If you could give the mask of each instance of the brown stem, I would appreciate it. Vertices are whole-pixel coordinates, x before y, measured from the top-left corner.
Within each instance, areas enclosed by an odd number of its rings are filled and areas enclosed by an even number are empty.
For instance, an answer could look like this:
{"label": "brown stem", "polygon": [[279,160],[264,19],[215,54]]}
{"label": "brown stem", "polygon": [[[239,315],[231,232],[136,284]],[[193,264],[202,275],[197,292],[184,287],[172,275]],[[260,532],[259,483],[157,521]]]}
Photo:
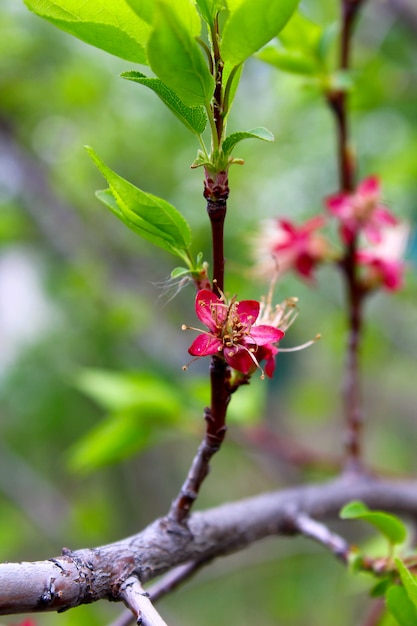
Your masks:
{"label": "brown stem", "polygon": [[343,390],[344,406],[346,421],[345,446],[345,470],[351,472],[359,472],[363,471],[361,459],[362,454],[361,447],[361,438],[363,426],[363,411],[361,395],[360,372],[360,351],[362,342],[363,326],[363,313],[364,293],[356,277],[356,264],[355,260],[356,246],[355,240],[348,248],[344,262],[344,268],[348,305],[348,335]]}
{"label": "brown stem", "polygon": [[326,93],[327,101],[334,115],[336,123],[338,160],[339,180],[340,189],[344,191],[349,192],[353,190],[355,186],[355,172],[356,166],[353,151],[349,139],[349,128],[347,114],[347,96],[346,92],[337,90]]}
{"label": "brown stem", "polygon": [[204,195],[207,201],[207,212],[211,223],[212,239],[213,271],[213,291],[220,297],[224,289],[224,225],[227,209],[227,199],[229,194],[228,179],[228,175],[227,171],[223,171],[215,173],[206,170],[205,174]]}
{"label": "brown stem", "polygon": [[[211,400],[210,407],[205,409],[206,431],[205,437],[199,448],[178,496],[172,504],[169,514],[170,519],[180,524],[184,524],[197,497],[201,486],[209,471],[209,464],[212,457],[219,449],[226,432],[226,413],[232,390],[229,383],[230,371],[224,360],[218,356],[212,356],[210,368]],[[227,172],[212,173],[206,170],[204,194],[207,201],[207,210],[211,224],[212,234],[213,262],[213,291],[221,298],[224,288],[224,236],[223,232],[227,206],[227,198],[229,193]]]}
{"label": "brown stem", "polygon": [[[226,412],[233,390],[230,385],[230,369],[221,356],[214,355],[211,359],[210,371],[211,399],[210,407],[205,409],[206,433],[194,459],[187,477],[169,512],[169,519],[179,524],[185,524],[193,504],[197,497],[201,486],[209,471],[210,460],[220,447],[226,432]],[[224,224],[226,216],[229,191],[227,170],[218,171],[208,167],[205,170],[204,196],[207,201],[207,211],[210,222],[212,235],[212,263],[213,267],[212,284],[213,292],[219,297],[223,297],[224,287]],[[217,139],[217,146],[221,145],[224,126],[223,105],[223,64],[218,43],[219,31],[217,16],[212,30],[213,66],[215,85],[212,106],[217,138],[213,138],[213,144]]]}
{"label": "brown stem", "polygon": [[[348,335],[343,393],[344,408],[346,425],[345,458],[345,471],[356,472],[362,471],[361,454],[361,435],[363,419],[360,386],[360,350],[363,330],[362,315],[364,293],[357,276],[357,263],[356,259],[357,245],[356,236],[351,243],[347,245],[345,255],[340,264],[345,279],[348,315]],[[343,90],[331,90],[326,95],[327,101],[335,119],[337,132],[338,150],[338,164],[340,187],[341,192],[349,194],[354,191],[356,182],[356,165],[350,143],[350,138],[347,99],[347,93]],[[341,0],[341,17],[342,23],[340,43],[339,66],[340,71],[347,71],[350,67],[352,37],[354,25],[360,8],[365,0]]]}
{"label": "brown stem", "polygon": [[[340,188],[348,192],[353,190],[355,186],[355,163],[349,139],[349,130],[347,106],[347,93],[343,90],[332,90],[327,93],[327,101],[335,117],[338,136],[338,153]],[[364,0],[342,0],[342,23],[340,43],[339,64],[339,70],[344,71],[349,70],[350,65],[352,34],[358,12]]]}

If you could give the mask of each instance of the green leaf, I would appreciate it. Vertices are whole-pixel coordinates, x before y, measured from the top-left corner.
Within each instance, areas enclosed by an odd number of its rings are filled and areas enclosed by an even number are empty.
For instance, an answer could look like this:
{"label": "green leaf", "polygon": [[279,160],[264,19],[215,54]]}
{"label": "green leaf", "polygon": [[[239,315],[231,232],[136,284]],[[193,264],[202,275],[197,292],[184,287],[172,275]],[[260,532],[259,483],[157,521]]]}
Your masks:
{"label": "green leaf", "polygon": [[386,593],[390,586],[392,586],[392,579],[389,577],[381,579],[370,591],[370,596],[374,598],[381,597],[383,597]]}
{"label": "green leaf", "polygon": [[225,103],[227,107],[226,116],[229,111],[235,96],[240,80],[243,69],[243,63],[238,66],[233,66],[230,62],[225,62],[223,72],[223,81],[226,86],[225,91],[225,97],[228,100]]}
{"label": "green leaf", "polygon": [[307,52],[316,51],[319,45],[323,31],[320,26],[306,17],[298,11],[296,11],[286,25],[279,35],[280,40],[286,48],[301,50]]}
{"label": "green leaf", "polygon": [[179,18],[173,8],[164,2],[159,4],[159,8],[156,15],[155,25],[148,42],[147,50],[150,66],[155,73],[171,90],[175,92],[185,105],[192,107],[206,104],[211,100],[214,89],[214,82],[209,70],[207,61],[195,37]]}
{"label": "green leaf", "polygon": [[196,0],[197,5],[203,18],[209,25],[213,25],[214,18],[217,13],[221,11],[224,6],[223,0]]}
{"label": "green leaf", "polygon": [[265,141],[273,141],[274,137],[272,133],[265,128],[261,127],[257,127],[252,129],[248,131],[240,131],[232,134],[227,137],[222,144],[222,148],[223,152],[226,156],[230,154],[236,145],[238,143],[243,140],[252,138],[259,139]]}
{"label": "green leaf", "polygon": [[172,270],[170,275],[172,279],[177,279],[185,276],[189,276],[191,272],[189,268],[181,267],[177,267]]}
{"label": "green leaf", "polygon": [[150,230],[151,226],[136,216],[130,214],[126,207],[121,210],[117,201],[110,189],[97,191],[95,195],[107,208],[130,229],[137,234],[157,246],[184,260],[188,260],[188,256],[183,249],[171,244],[170,240],[159,234],[158,231]]}
{"label": "green leaf", "polygon": [[109,190],[98,192],[97,197],[122,221],[139,235],[156,245],[188,261],[188,251],[191,241],[191,235],[189,225],[179,211],[165,200],[139,189],[115,173],[102,162],[92,148],[86,147],[87,151],[94,162],[109,184]]}
{"label": "green leaf", "polygon": [[126,0],[127,3],[137,15],[148,23],[151,24],[153,20],[154,10],[155,4],[154,0]]}
{"label": "green leaf", "polygon": [[416,609],[417,607],[417,584],[416,579],[411,573],[400,559],[396,558],[395,561],[402,583],[405,589],[409,599],[413,604]]}
{"label": "green leaf", "polygon": [[149,78],[137,71],[130,71],[120,74],[123,78],[145,85],[154,91],[164,103],[185,126],[195,134],[200,135],[205,129],[207,122],[207,116],[203,106],[190,107],[186,106],[176,94],[160,80],[156,78]]}
{"label": "green leaf", "polygon": [[100,424],[90,431],[70,449],[68,457],[69,466],[72,471],[86,473],[105,466],[119,462],[132,456],[158,442],[165,434],[167,427],[160,424],[169,414],[156,405],[147,407],[138,407],[136,411],[128,411],[118,414],[113,414],[104,419]]}
{"label": "green leaf", "polygon": [[256,56],[263,61],[272,65],[283,71],[296,74],[307,75],[313,75],[318,72],[319,68],[317,63],[313,57],[309,56],[302,51],[298,50],[288,50],[284,48],[279,48],[275,46],[267,46],[259,52]]}
{"label": "green leaf", "polygon": [[235,12],[240,5],[241,5],[244,0],[226,0],[226,4],[229,11],[231,13]]}
{"label": "green leaf", "polygon": [[109,409],[113,412],[103,420],[72,447],[69,454],[69,463],[72,470],[86,472],[124,459],[151,445],[160,438],[169,426],[177,425],[181,415],[181,403],[175,388],[158,377],[144,372],[134,372],[124,373],[99,370],[83,370],[76,382],[77,386],[94,400],[104,407]]}
{"label": "green leaf", "polygon": [[221,45],[222,56],[225,61],[229,61],[234,65],[239,65],[277,35],[285,25],[298,5],[299,0],[256,0],[242,0],[230,15],[225,25]]}
{"label": "green leaf", "polygon": [[393,515],[384,512],[376,511],[372,511],[363,503],[359,501],[354,501],[344,506],[340,513],[341,519],[361,519],[369,523],[379,530],[383,534],[384,534],[390,543],[397,544],[404,542],[407,534],[407,529],[400,519]]}
{"label": "green leaf", "polygon": [[59,28],[77,37],[87,43],[126,60],[143,64],[147,63],[145,48],[151,29],[150,25],[136,13],[132,9],[125,0],[101,0],[98,8],[96,0],[85,0],[81,2],[77,0],[24,0],[27,6],[38,15],[51,22]]}
{"label": "green leaf", "polygon": [[192,38],[193,37],[198,37],[201,32],[201,20],[198,12],[196,8],[194,0],[175,0],[175,3],[170,0],[156,0],[156,5],[162,8],[164,12],[167,8],[175,14],[177,20],[182,23]]}
{"label": "green leaf", "polygon": [[320,60],[324,62],[327,58],[332,50],[337,44],[339,39],[340,33],[340,25],[338,22],[332,24],[328,26],[322,31],[321,35],[317,44],[317,53]]}
{"label": "green leaf", "polygon": [[416,626],[417,622],[417,612],[413,604],[410,600],[404,588],[400,586],[391,586],[388,590],[386,596],[386,603],[387,607],[397,621],[400,626]]}
{"label": "green leaf", "polygon": [[82,391],[103,408],[112,411],[119,411],[143,405],[144,402],[152,402],[156,391],[158,391],[161,385],[159,380],[152,375],[141,372],[118,372],[106,370],[85,368],[81,370],[75,380],[75,386]]}

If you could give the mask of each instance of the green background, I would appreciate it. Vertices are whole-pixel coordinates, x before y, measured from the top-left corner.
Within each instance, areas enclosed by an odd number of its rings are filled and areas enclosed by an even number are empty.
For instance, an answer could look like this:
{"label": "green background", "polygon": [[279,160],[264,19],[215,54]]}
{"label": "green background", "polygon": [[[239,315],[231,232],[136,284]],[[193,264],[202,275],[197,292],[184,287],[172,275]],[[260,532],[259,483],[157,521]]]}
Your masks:
{"label": "green background", "polygon": [[[77,41],[34,16],[18,0],[2,0],[0,11],[0,560],[43,559],[57,555],[63,547],[97,546],[136,532],[167,510],[184,477],[203,432],[202,408],[207,402],[205,359],[182,371],[194,333],[181,333],[181,323],[195,325],[192,286],[179,290],[168,279],[176,260],[128,232],[93,196],[106,185],[82,147],[90,144],[111,168],[146,191],[165,198],[183,212],[193,229],[193,250],[208,255],[208,227],[202,190],[202,170],[189,168],[196,155],[196,142],[150,91],[117,77],[120,73],[137,67]],[[345,330],[343,290],[336,270],[323,268],[313,288],[288,275],[276,286],[275,300],[298,295],[301,313],[286,340],[286,346],[302,343],[320,332],[323,340],[305,352],[279,356],[274,381],[255,380],[232,400],[228,436],[197,503],[202,508],[253,494],[331,475],[342,451],[343,431],[340,396]],[[231,192],[226,237],[227,291],[242,298],[260,297],[270,286],[251,279],[251,238],[261,218],[281,215],[299,222],[322,210],[322,198],[337,190],[334,123],[317,90],[302,78],[284,74],[253,59],[246,65],[229,125],[230,132],[264,125],[275,134],[275,143],[244,142],[235,153],[246,161],[230,171]],[[300,626],[361,624],[368,609],[368,580],[349,575],[330,555],[304,539],[269,539],[238,555],[218,561],[180,591],[160,603],[161,613],[170,625],[222,624]],[[414,223],[417,216],[417,38],[411,22],[392,12],[387,4],[369,1],[358,26],[353,60],[357,83],[352,98],[352,126],[361,177],[377,172],[381,177],[385,202],[402,218]],[[369,301],[363,364],[366,462],[389,473],[412,474],[417,470],[414,372],[417,349],[417,325],[415,261],[417,250],[412,232],[408,249],[406,287],[398,295],[380,294]],[[122,608],[105,602],[59,614],[35,616],[38,624],[108,624]],[[255,433],[265,422],[288,453],[295,445],[315,452],[319,462],[297,466],[257,444]],[[304,10],[321,24],[330,24],[337,18],[334,1],[308,0]],[[158,407],[143,399],[142,385],[162,385]],[[113,395],[105,400],[109,379],[87,376],[86,370],[103,370],[115,373]],[[367,540],[354,534],[360,523],[336,522],[334,527],[354,541]],[[137,395],[126,405],[124,391],[129,372],[136,372]],[[84,437],[95,428],[102,433],[99,445]],[[19,623],[19,616],[1,618],[4,624]]]}

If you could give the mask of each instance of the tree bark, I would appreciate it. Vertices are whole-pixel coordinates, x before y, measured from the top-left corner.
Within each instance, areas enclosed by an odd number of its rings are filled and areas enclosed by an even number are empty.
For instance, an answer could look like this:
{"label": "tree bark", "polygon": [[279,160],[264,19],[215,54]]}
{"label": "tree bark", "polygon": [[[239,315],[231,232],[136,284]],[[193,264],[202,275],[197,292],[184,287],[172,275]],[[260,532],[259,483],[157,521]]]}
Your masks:
{"label": "tree bark", "polygon": [[363,501],[371,508],[389,511],[417,518],[417,482],[381,479],[364,476],[358,477],[344,476],[323,484],[296,487],[260,495],[192,514],[186,527],[166,518],[158,519],[137,535],[97,548],[72,551],[64,548],[61,556],[40,562],[5,563],[0,565],[0,615],[44,611],[63,611],[79,605],[103,599],[121,601],[121,588],[129,577],[136,576],[143,584],[185,562],[208,560],[238,551],[267,536],[298,534],[294,520],[302,513],[319,520],[336,518],[344,503],[358,499]]}

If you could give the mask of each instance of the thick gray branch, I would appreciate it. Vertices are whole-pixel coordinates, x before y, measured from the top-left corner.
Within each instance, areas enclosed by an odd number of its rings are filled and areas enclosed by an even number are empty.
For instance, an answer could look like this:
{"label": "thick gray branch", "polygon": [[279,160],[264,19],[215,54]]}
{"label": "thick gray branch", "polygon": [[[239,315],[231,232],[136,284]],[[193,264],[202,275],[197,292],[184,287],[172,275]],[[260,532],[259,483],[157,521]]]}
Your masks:
{"label": "thick gray branch", "polygon": [[345,476],[324,484],[297,487],[261,495],[193,514],[189,520],[188,528],[174,524],[166,519],[157,520],[138,534],[118,542],[97,548],[72,551],[64,549],[62,555],[54,559],[32,563],[5,563],[0,566],[0,614],[55,610],[60,611],[101,599],[120,600],[121,585],[134,574],[143,584],[184,562],[206,560],[235,552],[264,537],[280,534],[292,534],[294,530],[293,520],[300,512],[319,520],[336,517],[342,506],[351,500],[360,499],[371,507],[417,517],[417,481],[398,481]]}

